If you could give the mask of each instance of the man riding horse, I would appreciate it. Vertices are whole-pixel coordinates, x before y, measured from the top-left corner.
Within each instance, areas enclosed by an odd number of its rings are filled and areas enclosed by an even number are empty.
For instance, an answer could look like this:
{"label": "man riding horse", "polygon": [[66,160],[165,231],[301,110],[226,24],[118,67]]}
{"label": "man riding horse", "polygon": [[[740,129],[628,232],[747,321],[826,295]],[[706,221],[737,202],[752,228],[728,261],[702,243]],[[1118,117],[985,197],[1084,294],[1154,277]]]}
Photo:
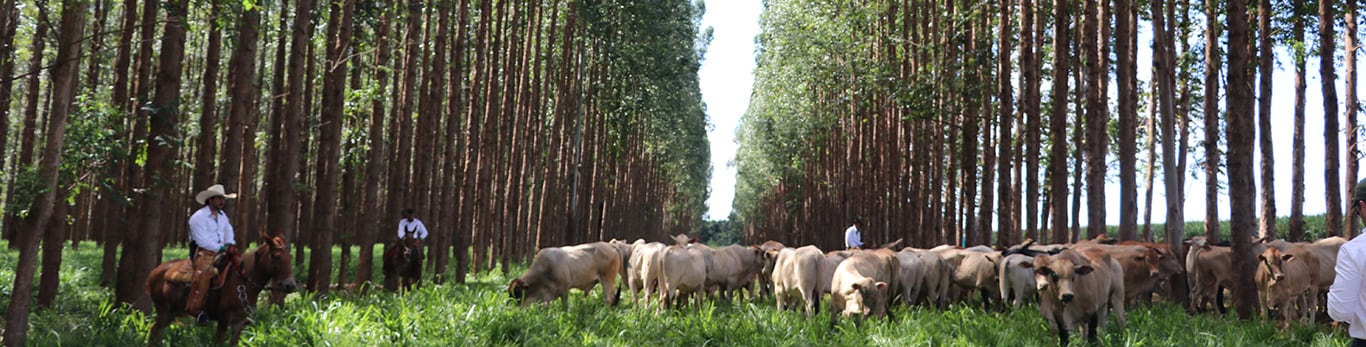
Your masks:
{"label": "man riding horse", "polygon": [[400,220],[398,231],[398,239],[401,240],[407,237],[413,237],[420,241],[425,239],[428,235],[428,231],[422,222],[414,217],[415,211],[413,208],[406,208],[403,213],[403,219]]}
{"label": "man riding horse", "polygon": [[206,322],[208,318],[203,309],[210,283],[215,274],[211,269],[219,253],[236,254],[234,229],[223,209],[226,199],[236,198],[237,194],[227,194],[221,184],[216,184],[196,194],[195,198],[203,207],[195,212],[189,219],[189,231],[191,258],[193,265],[193,278],[190,283],[190,293],[186,300],[186,312],[197,317],[199,322]]}

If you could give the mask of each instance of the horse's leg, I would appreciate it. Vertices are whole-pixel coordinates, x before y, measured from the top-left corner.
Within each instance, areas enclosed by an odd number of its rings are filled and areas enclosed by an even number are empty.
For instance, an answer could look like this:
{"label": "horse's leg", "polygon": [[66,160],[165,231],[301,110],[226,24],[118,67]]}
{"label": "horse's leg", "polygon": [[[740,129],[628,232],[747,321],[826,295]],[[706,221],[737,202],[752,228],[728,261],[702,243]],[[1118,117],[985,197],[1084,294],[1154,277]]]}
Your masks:
{"label": "horse's leg", "polygon": [[238,343],[245,324],[246,320],[245,318],[237,318],[232,320],[231,327],[231,337],[228,346],[236,346]]}
{"label": "horse's leg", "polygon": [[218,321],[214,342],[215,345],[222,345],[225,339],[228,328],[230,324],[228,319],[224,318],[220,318],[219,323]]}
{"label": "horse's leg", "polygon": [[154,322],[149,331],[148,344],[150,346],[159,346],[165,329],[170,323],[174,315],[166,311],[159,311],[156,316]]}

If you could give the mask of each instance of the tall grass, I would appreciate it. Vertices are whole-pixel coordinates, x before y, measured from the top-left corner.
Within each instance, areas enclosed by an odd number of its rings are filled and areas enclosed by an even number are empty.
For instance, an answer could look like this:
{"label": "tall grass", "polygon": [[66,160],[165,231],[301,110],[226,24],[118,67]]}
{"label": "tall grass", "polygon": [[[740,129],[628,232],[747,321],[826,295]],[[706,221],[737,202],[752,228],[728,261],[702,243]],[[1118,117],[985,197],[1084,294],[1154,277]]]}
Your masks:
{"label": "tall grass", "polygon": [[[477,273],[465,284],[424,282],[414,291],[399,294],[383,291],[364,293],[335,292],[325,297],[291,293],[282,307],[262,306],[242,335],[243,346],[578,346],[815,346],[838,345],[916,346],[1052,346],[1058,344],[1034,306],[1003,312],[984,311],[975,305],[956,305],[948,309],[896,308],[896,320],[843,321],[831,327],[828,312],[809,319],[799,312],[774,310],[772,300],[715,302],[669,311],[631,303],[629,293],[622,292],[623,305],[606,308],[597,289],[586,296],[575,291],[566,302],[518,307],[504,293],[505,284],[526,269],[524,263],[507,274],[495,270]],[[152,317],[114,304],[112,289],[99,285],[99,248],[85,242],[79,250],[68,250],[63,266],[59,300],[51,307],[34,309],[28,344],[35,346],[127,346],[143,344]],[[1178,307],[1161,305],[1129,310],[1128,326],[1122,330],[1112,324],[1100,342],[1101,346],[1344,346],[1349,339],[1341,329],[1324,326],[1296,326],[1283,333],[1264,320],[1240,321],[1231,316],[1188,315]],[[166,341],[175,345],[206,345],[212,342],[213,327],[197,327],[186,319],[168,329]],[[0,242],[0,309],[7,307],[18,255]],[[181,256],[184,250],[166,250],[166,255]]]}

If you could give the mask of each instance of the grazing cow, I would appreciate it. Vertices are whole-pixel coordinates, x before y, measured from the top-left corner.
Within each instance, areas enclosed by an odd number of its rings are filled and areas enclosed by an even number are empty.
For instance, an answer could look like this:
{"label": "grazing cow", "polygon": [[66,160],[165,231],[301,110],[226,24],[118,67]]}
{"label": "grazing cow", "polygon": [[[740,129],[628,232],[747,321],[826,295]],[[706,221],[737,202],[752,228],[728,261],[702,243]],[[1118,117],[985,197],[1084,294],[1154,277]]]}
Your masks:
{"label": "grazing cow", "polygon": [[1191,287],[1192,310],[1203,313],[1207,305],[1214,305],[1219,313],[1225,313],[1222,297],[1222,288],[1231,288],[1233,278],[1231,248],[1226,246],[1218,246],[1210,245],[1205,237],[1197,236],[1185,241],[1188,246],[1186,269]]}
{"label": "grazing cow", "polygon": [[900,265],[892,251],[868,251],[855,254],[841,262],[834,271],[831,284],[831,325],[836,324],[840,317],[856,316],[861,317],[883,317],[891,314],[887,309],[891,291],[893,293],[892,283],[896,283]]}
{"label": "grazing cow", "polygon": [[917,255],[921,257],[921,265],[925,267],[922,272],[925,297],[928,303],[942,308],[947,306],[947,297],[950,290],[952,279],[952,274],[956,271],[956,267],[938,253],[926,251],[917,251]]}
{"label": "grazing cow", "polygon": [[661,308],[674,307],[680,306],[690,298],[697,298],[693,301],[698,303],[705,290],[709,259],[712,255],[710,249],[701,245],[674,245],[667,247],[657,255],[657,261],[660,265],[659,281],[663,289],[661,295]]}
{"label": "grazing cow", "polygon": [[628,261],[628,275],[626,281],[632,296],[632,303],[637,302],[638,295],[643,291],[643,296],[648,304],[652,294],[658,287],[659,264],[655,263],[656,255],[666,247],[663,243],[655,242],[646,243],[642,240],[637,240],[633,245],[633,250]]}
{"label": "grazing cow", "polygon": [[812,316],[818,312],[820,299],[823,294],[821,288],[828,285],[830,279],[821,277],[821,273],[832,271],[824,269],[830,266],[827,262],[820,249],[814,246],[806,246],[795,249],[789,248],[771,251],[777,253],[775,267],[771,277],[775,287],[775,294],[777,309],[784,310],[799,298],[804,302],[805,311],[808,316]]}
{"label": "grazing cow", "polygon": [[844,251],[832,251],[825,254],[825,266],[820,267],[821,289],[821,293],[831,293],[831,285],[835,269],[845,260],[858,252]]}
{"label": "grazing cow", "polygon": [[757,246],[760,250],[764,252],[764,265],[758,277],[759,293],[760,297],[772,296],[774,289],[772,279],[772,275],[776,262],[777,251],[784,249],[786,246],[780,242],[769,240]]}
{"label": "grazing cow", "polygon": [[602,283],[604,300],[608,306],[617,304],[619,292],[615,282],[625,264],[617,247],[605,242],[595,242],[574,246],[545,248],[538,252],[526,274],[510,283],[508,289],[511,296],[524,306],[532,302],[547,302],[565,298],[572,287],[588,293],[597,283]]}
{"label": "grazing cow", "polygon": [[1035,297],[1037,293],[1037,285],[1033,271],[1019,264],[1033,262],[1033,256],[1018,253],[1006,256],[999,262],[998,273],[1001,298],[1005,304],[1019,306]]}
{"label": "grazing cow", "polygon": [[896,254],[900,269],[898,276],[899,286],[901,289],[898,296],[894,295],[893,301],[897,301],[897,297],[903,303],[910,304],[919,298],[923,290],[925,290],[925,273],[927,266],[923,263],[928,260],[923,258],[918,253],[912,249],[907,248]]}
{"label": "grazing cow", "polygon": [[1259,264],[1255,277],[1262,303],[1260,311],[1265,317],[1267,309],[1277,309],[1281,313],[1277,325],[1281,330],[1287,328],[1291,320],[1297,316],[1297,309],[1303,309],[1307,325],[1312,319],[1314,310],[1318,302],[1316,287],[1320,280],[1318,276],[1319,258],[1308,245],[1294,247],[1284,252],[1274,247],[1269,247],[1258,256]]}
{"label": "grazing cow", "polygon": [[1021,263],[1017,266],[1033,269],[1038,287],[1041,313],[1049,323],[1050,329],[1059,335],[1061,346],[1068,346],[1070,332],[1078,328],[1078,323],[1087,325],[1082,335],[1093,342],[1098,339],[1097,332],[1108,324],[1108,311],[1113,309],[1122,330],[1126,322],[1124,305],[1123,270],[1119,263],[1102,250],[1092,248],[1083,250],[1065,250],[1056,255],[1035,257],[1033,262]]}
{"label": "grazing cow", "polygon": [[953,283],[957,286],[960,300],[967,300],[974,291],[980,293],[983,307],[991,307],[995,298],[1001,297],[1000,288],[997,271],[997,265],[1001,259],[1001,252],[983,252],[967,251],[953,275]]}
{"label": "grazing cow", "polygon": [[1084,246],[1097,248],[1107,252],[1120,263],[1124,270],[1124,277],[1126,293],[1126,300],[1131,303],[1139,301],[1147,302],[1151,300],[1151,294],[1163,280],[1185,271],[1180,263],[1165,245],[1133,241],[1126,241],[1117,245],[1096,244]]}
{"label": "grazing cow", "polygon": [[735,245],[731,245],[717,249],[712,249],[713,255],[713,261],[709,263],[708,272],[708,287],[715,286],[720,292],[723,298],[728,299],[739,290],[745,289],[752,298],[756,295],[753,288],[754,277],[762,271],[763,263],[763,251],[758,247]]}

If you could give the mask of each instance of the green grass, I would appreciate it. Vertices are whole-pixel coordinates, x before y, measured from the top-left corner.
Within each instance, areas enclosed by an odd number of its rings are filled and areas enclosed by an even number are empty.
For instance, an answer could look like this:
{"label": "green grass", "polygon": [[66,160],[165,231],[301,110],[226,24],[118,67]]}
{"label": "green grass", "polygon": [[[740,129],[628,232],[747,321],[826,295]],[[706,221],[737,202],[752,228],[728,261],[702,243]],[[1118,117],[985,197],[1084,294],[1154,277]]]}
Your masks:
{"label": "green grass", "polygon": [[[916,346],[1055,346],[1057,342],[1034,306],[1006,312],[985,312],[971,305],[957,305],[948,309],[896,308],[896,321],[844,321],[831,328],[828,313],[809,319],[794,311],[776,311],[771,300],[756,302],[713,302],[681,310],[664,312],[632,306],[626,294],[621,307],[605,307],[597,290],[586,297],[576,291],[568,302],[517,308],[503,290],[506,283],[526,268],[514,265],[513,276],[496,271],[473,274],[468,284],[433,285],[429,280],[414,291],[402,295],[382,291],[365,294],[335,293],[319,300],[305,294],[291,294],[283,307],[262,307],[242,335],[243,346],[477,346],[485,345],[570,346],[815,346],[838,345]],[[59,298],[52,307],[33,309],[28,344],[34,346],[106,346],[143,345],[151,320],[149,316],[114,304],[112,290],[98,285],[100,249],[87,242],[79,250],[66,252]],[[1345,346],[1348,338],[1343,330],[1324,326],[1296,326],[1282,333],[1265,321],[1240,321],[1231,316],[1188,316],[1179,308],[1165,305],[1130,310],[1127,329],[1120,330],[1112,324],[1100,346]],[[215,329],[182,324],[167,329],[167,342],[176,345],[208,345]],[[18,254],[0,242],[0,310],[8,306]],[[166,255],[183,256],[184,249],[167,249]]]}

